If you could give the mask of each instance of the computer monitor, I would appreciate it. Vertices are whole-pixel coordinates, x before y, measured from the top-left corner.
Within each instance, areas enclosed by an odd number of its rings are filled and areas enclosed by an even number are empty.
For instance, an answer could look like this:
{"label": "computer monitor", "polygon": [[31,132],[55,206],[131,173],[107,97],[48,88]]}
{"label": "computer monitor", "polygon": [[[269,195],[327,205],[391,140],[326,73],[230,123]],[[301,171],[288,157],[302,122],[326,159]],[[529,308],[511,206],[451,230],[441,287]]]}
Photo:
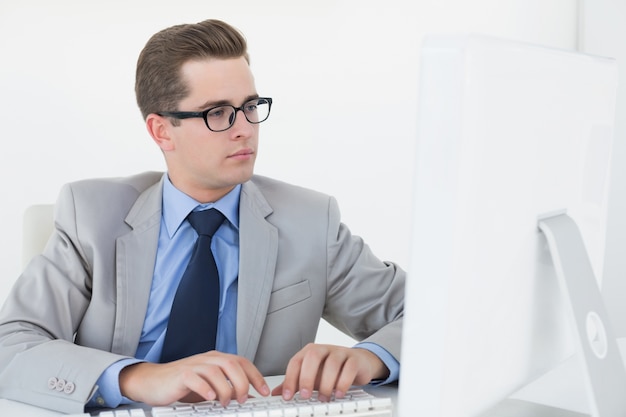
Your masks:
{"label": "computer monitor", "polygon": [[415,164],[412,248],[408,276],[398,411],[400,417],[470,417],[479,415],[576,352],[576,338],[567,299],[559,285],[549,247],[538,225],[538,216],[566,211],[579,229],[596,278],[603,276],[607,211],[617,78],[616,62],[609,59],[477,35],[427,37],[422,47],[419,93],[418,135]]}

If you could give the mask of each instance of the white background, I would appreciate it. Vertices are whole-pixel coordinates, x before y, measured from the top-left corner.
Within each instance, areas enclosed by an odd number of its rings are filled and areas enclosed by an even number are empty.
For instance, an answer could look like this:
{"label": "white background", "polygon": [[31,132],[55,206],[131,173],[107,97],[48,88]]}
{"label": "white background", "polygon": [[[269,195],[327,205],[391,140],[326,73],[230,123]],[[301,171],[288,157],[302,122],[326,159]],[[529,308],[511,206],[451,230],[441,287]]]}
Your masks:
{"label": "white background", "polygon": [[[156,31],[171,25],[219,17],[242,30],[248,39],[252,66],[259,94],[275,98],[271,118],[262,125],[257,172],[332,194],[338,199],[345,221],[355,233],[364,237],[378,256],[408,266],[412,184],[420,43],[425,34],[474,32],[572,50],[603,27],[603,17],[584,19],[583,11],[593,7],[612,17],[619,1],[597,0],[583,6],[575,0],[372,0],[302,2],[283,0],[221,2],[206,0],[150,1],[0,0],[0,179],[2,234],[0,245],[0,302],[4,299],[21,270],[21,218],[25,208],[34,203],[53,203],[62,183],[88,177],[123,176],[146,170],[164,170],[161,153],[148,137],[134,99],[134,74],[136,58],[148,38]],[[620,46],[615,41],[612,49],[599,52],[610,55]]]}

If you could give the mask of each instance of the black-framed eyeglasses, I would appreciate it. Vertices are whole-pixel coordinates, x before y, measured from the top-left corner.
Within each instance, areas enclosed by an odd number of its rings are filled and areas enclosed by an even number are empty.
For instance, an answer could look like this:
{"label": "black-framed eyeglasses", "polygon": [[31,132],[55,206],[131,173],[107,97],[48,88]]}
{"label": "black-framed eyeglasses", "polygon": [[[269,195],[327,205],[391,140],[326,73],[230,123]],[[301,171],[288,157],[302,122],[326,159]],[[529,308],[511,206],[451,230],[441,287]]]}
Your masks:
{"label": "black-framed eyeglasses", "polygon": [[237,112],[241,110],[249,123],[256,124],[260,123],[268,119],[270,113],[272,102],[272,98],[266,97],[260,97],[249,100],[239,107],[228,105],[219,105],[200,112],[170,111],[157,112],[156,114],[166,117],[172,117],[177,119],[198,118],[203,118],[208,129],[215,132],[221,132],[229,129],[235,123]]}

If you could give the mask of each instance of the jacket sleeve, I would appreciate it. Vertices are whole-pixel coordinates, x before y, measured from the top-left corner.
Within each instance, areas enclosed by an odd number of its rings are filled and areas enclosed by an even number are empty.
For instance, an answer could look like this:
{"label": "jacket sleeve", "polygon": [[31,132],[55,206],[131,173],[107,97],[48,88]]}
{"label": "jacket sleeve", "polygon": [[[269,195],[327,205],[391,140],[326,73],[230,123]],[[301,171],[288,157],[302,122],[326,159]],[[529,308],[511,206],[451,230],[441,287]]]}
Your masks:
{"label": "jacket sleeve", "polygon": [[323,315],[325,319],[336,327],[357,340],[375,343],[382,347],[400,362],[401,335],[404,306],[404,296],[406,273],[394,263],[379,260],[361,238],[353,235],[341,221],[338,207],[334,198],[330,198],[328,211],[327,252],[328,295]]}
{"label": "jacket sleeve", "polygon": [[82,413],[95,388],[96,381],[104,369],[122,357],[102,350],[80,346],[73,343],[76,332],[91,298],[92,290],[91,269],[79,240],[76,226],[72,188],[65,186],[55,207],[55,229],[43,253],[32,260],[16,282],[0,313],[0,397],[11,399],[67,413]]}

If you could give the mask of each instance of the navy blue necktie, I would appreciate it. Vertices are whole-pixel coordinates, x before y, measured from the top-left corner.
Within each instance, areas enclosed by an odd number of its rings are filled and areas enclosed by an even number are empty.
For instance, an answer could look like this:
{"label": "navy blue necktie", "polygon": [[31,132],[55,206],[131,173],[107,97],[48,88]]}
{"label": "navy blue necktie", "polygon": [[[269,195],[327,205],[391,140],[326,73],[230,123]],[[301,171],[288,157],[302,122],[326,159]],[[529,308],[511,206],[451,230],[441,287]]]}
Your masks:
{"label": "navy blue necktie", "polygon": [[215,349],[219,308],[220,288],[217,267],[211,251],[211,240],[213,235],[223,222],[225,216],[216,209],[211,209],[189,213],[187,219],[198,234],[198,237],[192,252],[191,258],[180,282],[172,305],[161,357],[161,363],[168,362]]}

